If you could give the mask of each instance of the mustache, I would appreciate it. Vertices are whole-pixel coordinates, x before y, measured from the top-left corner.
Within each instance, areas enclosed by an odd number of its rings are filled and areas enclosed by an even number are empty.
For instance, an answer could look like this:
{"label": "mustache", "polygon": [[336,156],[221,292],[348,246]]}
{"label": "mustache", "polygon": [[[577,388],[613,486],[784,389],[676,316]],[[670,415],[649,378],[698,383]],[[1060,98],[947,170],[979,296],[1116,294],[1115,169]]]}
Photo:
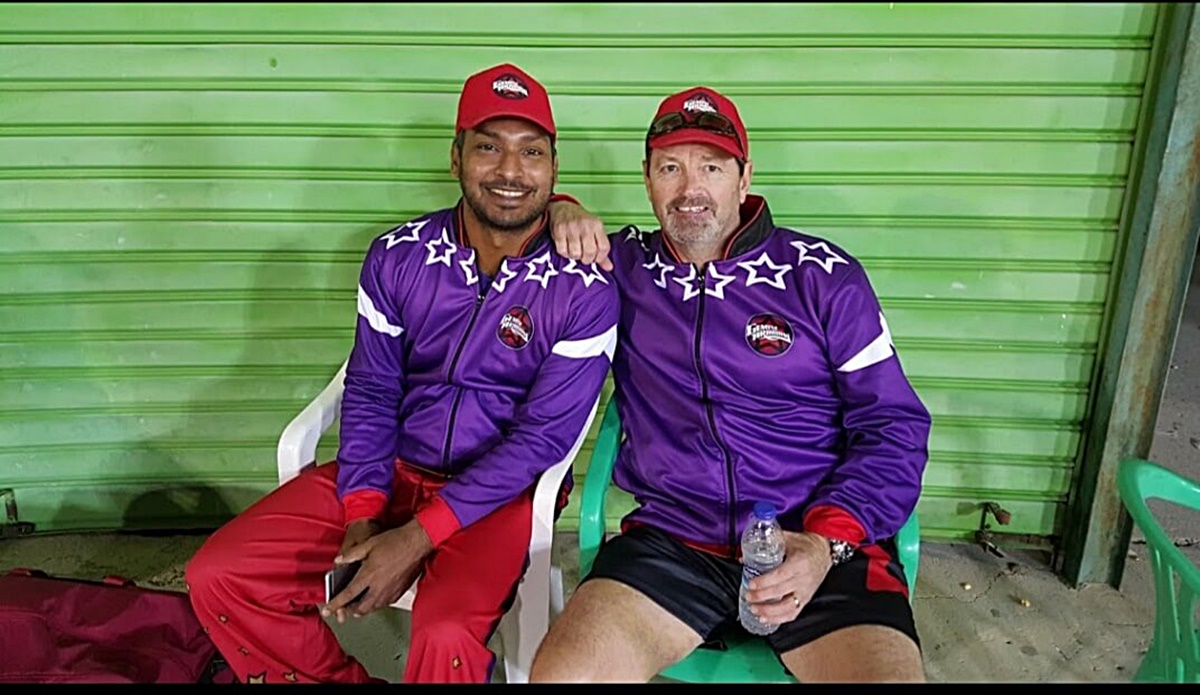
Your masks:
{"label": "mustache", "polygon": [[498,179],[482,183],[480,187],[487,188],[491,188],[524,193],[536,190],[536,188],[525,184],[519,181],[510,181],[502,179]]}
{"label": "mustache", "polygon": [[715,205],[713,201],[706,196],[695,196],[691,197],[681,196],[672,200],[669,204],[669,208],[694,207],[704,206],[710,209],[715,209]]}

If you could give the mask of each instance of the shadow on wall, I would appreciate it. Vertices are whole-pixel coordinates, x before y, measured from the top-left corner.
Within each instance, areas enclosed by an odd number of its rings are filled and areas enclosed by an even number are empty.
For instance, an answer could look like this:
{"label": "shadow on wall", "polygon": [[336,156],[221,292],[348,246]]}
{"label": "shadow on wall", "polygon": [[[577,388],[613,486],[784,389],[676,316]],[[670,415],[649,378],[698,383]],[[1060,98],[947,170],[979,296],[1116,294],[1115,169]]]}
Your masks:
{"label": "shadow on wall", "polygon": [[[257,256],[251,282],[242,287],[244,318],[235,324],[239,335],[204,337],[184,353],[192,355],[195,363],[219,368],[220,377],[180,379],[180,400],[186,403],[186,413],[174,420],[180,424],[157,436],[140,440],[103,463],[105,469],[122,471],[122,477],[166,481],[152,490],[140,485],[105,488],[96,494],[110,495],[103,507],[123,509],[122,530],[138,532],[212,531],[276,487],[275,442],[290,420],[324,387],[348,352],[356,319],[353,296],[362,257],[372,239],[404,219],[379,223],[355,224],[334,243],[316,236],[330,227],[307,228],[256,226],[242,233],[263,234],[282,242]],[[300,219],[321,219],[320,213],[341,207],[339,201],[329,198],[328,181],[313,179],[293,196],[281,196],[280,212],[301,212]],[[336,160],[339,138],[314,138],[307,160],[317,170]],[[394,137],[380,137],[380,146],[394,153],[395,167],[406,144]],[[190,326],[213,326],[211,316],[188,317]],[[321,460],[332,456],[332,444],[324,445],[318,455]],[[384,196],[392,207],[403,209],[403,202],[389,194]],[[221,208],[222,200],[200,201],[211,210]],[[284,368],[290,365],[300,368],[302,376],[288,375]],[[326,290],[338,293],[334,300],[321,293]],[[72,509],[63,509],[62,517],[72,516]],[[333,251],[336,259],[329,262],[327,251]],[[448,169],[448,160],[436,164]]]}
{"label": "shadow on wall", "polygon": [[[199,278],[193,289],[236,289],[243,292],[241,322],[228,319],[228,306],[199,301],[180,305],[198,313],[172,325],[196,329],[191,338],[162,338],[162,358],[148,364],[215,367],[213,376],[179,376],[178,392],[170,400],[180,411],[144,412],[145,421],[165,423],[98,460],[98,484],[75,491],[55,513],[53,524],[75,529],[99,526],[97,516],[121,511],[120,530],[133,533],[212,531],[275,487],[274,443],[288,422],[322,389],[349,351],[356,320],[353,297],[361,261],[372,239],[409,218],[414,203],[388,182],[365,182],[362,186],[381,186],[379,195],[360,196],[397,212],[378,221],[342,224],[328,212],[349,208],[343,199],[331,197],[331,181],[315,178],[308,180],[278,180],[275,206],[279,213],[300,213],[296,219],[328,220],[333,224],[309,227],[256,224],[241,233],[267,235],[267,243],[242,248],[271,248],[256,255],[250,280],[242,287],[208,286]],[[461,191],[449,172],[453,113],[446,113],[445,124],[395,124],[444,127],[441,154],[428,161],[405,159],[404,152],[429,151],[402,135],[373,135],[376,146],[386,151],[392,171],[419,169],[437,173],[414,196],[447,208],[455,204]],[[229,205],[207,182],[180,194],[186,201],[168,197],[179,188],[163,188],[160,181],[146,179],[140,193],[148,209],[168,210],[179,205],[219,211]],[[171,152],[171,140],[154,139],[158,146],[140,148],[135,166],[172,166],[183,158],[196,167],[221,167],[230,164],[217,146]],[[314,171],[338,162],[344,138],[318,136],[309,141],[304,159]],[[204,279],[199,260],[179,271]],[[312,290],[337,292],[336,300],[299,294]],[[613,163],[591,158],[588,167],[610,171]],[[205,334],[203,329],[220,325],[235,334]],[[208,306],[227,317],[223,322],[205,314]],[[321,447],[320,460],[333,454],[331,442]],[[337,239],[317,237],[336,228]],[[570,142],[564,147],[577,151],[583,143]],[[297,366],[299,374],[287,375],[287,365]],[[183,243],[164,248],[190,248]]]}

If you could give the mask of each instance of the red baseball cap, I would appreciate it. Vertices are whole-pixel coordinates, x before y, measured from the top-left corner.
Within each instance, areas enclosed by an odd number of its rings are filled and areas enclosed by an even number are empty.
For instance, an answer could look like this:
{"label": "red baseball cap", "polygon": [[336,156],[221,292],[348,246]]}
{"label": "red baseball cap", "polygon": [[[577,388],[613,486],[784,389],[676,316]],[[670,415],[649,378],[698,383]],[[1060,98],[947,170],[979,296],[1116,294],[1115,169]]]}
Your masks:
{"label": "red baseball cap", "polygon": [[733,102],[713,89],[702,86],[696,86],[667,97],[660,103],[647,137],[647,152],[652,148],[660,148],[685,143],[702,143],[717,147],[743,161],[748,158],[748,143],[746,131],[736,107]]}
{"label": "red baseball cap", "polygon": [[467,129],[471,129],[489,119],[500,117],[522,118],[537,125],[549,133],[552,139],[557,136],[548,95],[544,87],[524,71],[511,64],[501,64],[470,76],[465,82],[458,105],[456,124],[456,135]]}

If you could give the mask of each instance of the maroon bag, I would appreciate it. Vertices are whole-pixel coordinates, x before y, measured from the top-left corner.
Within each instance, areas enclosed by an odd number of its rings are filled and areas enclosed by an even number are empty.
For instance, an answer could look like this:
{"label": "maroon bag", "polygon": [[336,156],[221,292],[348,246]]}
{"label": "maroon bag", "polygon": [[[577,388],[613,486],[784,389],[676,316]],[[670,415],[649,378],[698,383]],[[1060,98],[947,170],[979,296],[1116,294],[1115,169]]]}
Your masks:
{"label": "maroon bag", "polygon": [[101,582],[51,577],[37,570],[15,569],[0,577],[0,682],[45,683],[54,682],[167,683],[230,682],[234,680],[196,618],[186,593],[140,588],[127,579],[111,575]]}

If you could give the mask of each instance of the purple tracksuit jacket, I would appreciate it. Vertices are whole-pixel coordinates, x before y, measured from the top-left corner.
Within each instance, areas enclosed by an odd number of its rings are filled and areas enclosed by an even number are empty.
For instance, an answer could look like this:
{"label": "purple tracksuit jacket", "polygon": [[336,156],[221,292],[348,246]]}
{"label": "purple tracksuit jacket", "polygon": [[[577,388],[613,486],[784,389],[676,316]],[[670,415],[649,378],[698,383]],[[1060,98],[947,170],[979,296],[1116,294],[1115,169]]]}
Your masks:
{"label": "purple tracksuit jacket", "polygon": [[615,347],[619,309],[616,287],[603,271],[559,257],[546,232],[546,220],[518,256],[505,258],[494,279],[481,281],[474,253],[465,238],[460,205],[421,217],[385,233],[371,243],[361,270],[356,335],[347,367],[342,405],[337,487],[345,510],[345,521],[382,517],[391,493],[395,460],[452,477],[431,503],[415,514],[436,546],[460,528],[470,525],[527,489],[543,471],[564,459],[585,435]]}
{"label": "purple tracksuit jacket", "polygon": [[643,523],[666,531],[694,547],[736,558],[740,536],[756,500],[774,502],[785,530],[808,530],[858,545],[894,536],[916,506],[926,459],[931,418],[904,375],[883,314],[864,269],[850,254],[827,241],[774,225],[764,198],[749,195],[741,210],[742,224],[719,259],[702,272],[681,260],[661,231],[645,234],[629,226],[613,237],[614,276],[621,295],[619,345],[613,364],[617,404],[626,436],[614,473],[614,483],[634,496],[640,505],[623,519],[623,528]]}

